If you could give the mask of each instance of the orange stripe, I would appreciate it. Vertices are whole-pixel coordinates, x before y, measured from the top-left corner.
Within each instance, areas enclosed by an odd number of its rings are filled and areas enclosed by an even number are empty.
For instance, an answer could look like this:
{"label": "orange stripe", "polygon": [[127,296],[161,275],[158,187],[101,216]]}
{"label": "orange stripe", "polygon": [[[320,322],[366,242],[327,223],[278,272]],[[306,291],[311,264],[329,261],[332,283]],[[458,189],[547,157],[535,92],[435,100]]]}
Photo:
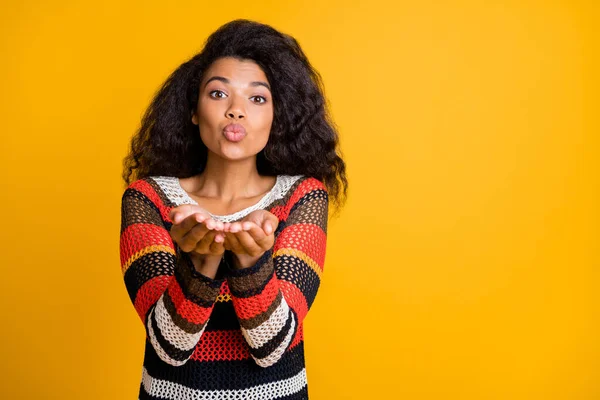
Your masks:
{"label": "orange stripe", "polygon": [[[320,271],[316,271],[320,277],[324,267],[326,248],[326,234],[318,225],[307,223],[298,223],[287,226],[281,231],[274,246],[274,252],[279,253],[284,249],[288,249],[292,250],[286,254],[294,254],[293,250],[298,250],[311,259],[318,267]],[[310,238],[308,241],[303,238]]]}
{"label": "orange stripe", "polygon": [[121,268],[123,276],[135,261],[141,258],[145,255],[155,252],[163,252],[170,253],[175,255],[175,251],[172,247],[168,246],[161,245],[155,246],[154,244],[144,248],[140,251],[132,255]]}

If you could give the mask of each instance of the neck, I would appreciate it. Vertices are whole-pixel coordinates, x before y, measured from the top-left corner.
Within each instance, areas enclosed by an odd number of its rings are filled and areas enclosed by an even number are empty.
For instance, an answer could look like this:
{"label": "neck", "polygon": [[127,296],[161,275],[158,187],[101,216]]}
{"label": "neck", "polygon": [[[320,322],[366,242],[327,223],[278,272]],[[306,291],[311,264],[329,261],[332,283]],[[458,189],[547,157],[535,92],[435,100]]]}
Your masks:
{"label": "neck", "polygon": [[205,169],[198,177],[193,189],[196,194],[203,197],[217,198],[224,202],[230,202],[239,199],[247,198],[256,196],[263,191],[264,182],[256,167],[256,156],[239,160],[228,160],[219,157],[209,151]]}

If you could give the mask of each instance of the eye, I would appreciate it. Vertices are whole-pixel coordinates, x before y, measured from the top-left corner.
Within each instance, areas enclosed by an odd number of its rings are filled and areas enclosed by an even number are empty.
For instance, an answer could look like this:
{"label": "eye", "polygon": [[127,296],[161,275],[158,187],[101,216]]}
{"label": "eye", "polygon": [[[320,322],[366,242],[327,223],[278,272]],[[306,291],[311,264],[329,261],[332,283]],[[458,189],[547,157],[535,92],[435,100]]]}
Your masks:
{"label": "eye", "polygon": [[210,92],[209,91],[209,96],[213,98],[223,98],[222,96],[216,97],[215,97],[211,94],[215,93],[219,93],[224,95],[225,93],[220,90],[214,90]]}
{"label": "eye", "polygon": [[[267,102],[265,101],[267,101],[265,97],[261,96],[254,96],[251,98],[259,98],[263,100],[257,103],[258,104],[263,104]],[[256,104],[256,101],[255,102]]]}

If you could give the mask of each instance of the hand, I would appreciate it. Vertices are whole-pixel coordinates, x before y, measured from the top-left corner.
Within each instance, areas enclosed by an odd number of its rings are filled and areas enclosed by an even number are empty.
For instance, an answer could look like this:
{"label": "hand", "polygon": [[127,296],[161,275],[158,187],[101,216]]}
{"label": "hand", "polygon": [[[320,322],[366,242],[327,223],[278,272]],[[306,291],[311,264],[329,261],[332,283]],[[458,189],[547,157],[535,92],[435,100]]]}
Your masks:
{"label": "hand", "polygon": [[224,224],[211,218],[208,212],[200,207],[195,205],[186,204],[172,209],[169,214],[169,217],[173,222],[170,232],[172,238],[184,252],[190,253],[192,255],[208,255],[213,256],[222,255],[225,250],[224,244],[225,236],[223,232]]}
{"label": "hand", "polygon": [[259,258],[268,250],[273,247],[274,241],[274,233],[279,223],[278,217],[271,213],[265,210],[255,210],[249,214],[239,222],[225,223],[224,227],[225,235],[225,249],[232,251],[237,257],[242,266],[249,266]]}

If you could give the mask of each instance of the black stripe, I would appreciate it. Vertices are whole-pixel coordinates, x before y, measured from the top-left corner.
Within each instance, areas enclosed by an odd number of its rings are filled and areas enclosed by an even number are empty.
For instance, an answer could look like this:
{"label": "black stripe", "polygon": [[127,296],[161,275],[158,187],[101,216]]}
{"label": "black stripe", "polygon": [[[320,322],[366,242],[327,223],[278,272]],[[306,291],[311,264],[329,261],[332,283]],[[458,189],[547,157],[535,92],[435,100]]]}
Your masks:
{"label": "black stripe", "polygon": [[[164,229],[164,226],[160,211],[157,205],[152,202],[145,194],[132,188],[127,188],[122,195],[121,204],[121,224],[120,233],[122,234],[127,227],[136,223],[152,223]],[[136,211],[125,207],[125,203],[137,210],[144,210],[148,207],[156,212],[156,223],[144,213],[138,212],[140,213],[130,212],[132,211]],[[145,207],[140,204],[140,202],[145,204]],[[158,221],[162,221],[159,226]],[[135,199],[131,201],[129,198]],[[127,209],[129,212],[125,212]]]}
{"label": "black stripe", "polygon": [[[185,298],[203,307],[207,308],[211,307],[216,299],[218,292],[215,287],[215,298],[208,300],[193,293],[192,292],[187,285],[189,285],[188,279],[199,279],[202,281],[201,285],[205,285],[207,287],[215,286],[216,283],[207,284],[206,281],[196,277],[190,277],[188,278],[184,276],[182,271],[179,270],[179,268],[188,268],[186,269],[194,268],[192,265],[188,264],[186,260],[182,258],[179,265],[175,270],[174,275],[178,282],[183,294]],[[186,273],[191,274],[189,271]]]}
{"label": "black stripe", "polygon": [[152,377],[182,384],[197,390],[237,390],[281,380],[288,379],[298,374],[305,366],[303,341],[293,348],[286,351],[277,363],[267,368],[261,367],[251,358],[244,360],[218,361],[205,361],[201,362],[191,359],[181,366],[173,366],[164,362],[159,358],[148,339],[146,341],[144,365]]}
{"label": "black stripe", "polygon": [[134,302],[137,293],[143,284],[155,277],[160,276],[168,276],[173,274],[175,258],[173,254],[163,250],[158,250],[143,255],[134,261],[125,272],[124,277],[125,284],[129,295],[132,302]]}
{"label": "black stripe", "polygon": [[[291,308],[289,308],[286,323],[280,331],[272,338],[262,346],[258,349],[250,348],[250,351],[253,356],[259,359],[265,358],[270,354],[274,352],[281,344],[284,340],[288,334],[291,328],[292,320],[295,320],[295,331],[297,330],[298,326],[297,316],[296,315]],[[289,346],[293,340],[295,333],[292,336],[288,345]]]}
{"label": "black stripe", "polygon": [[301,198],[296,201],[290,210],[288,217],[293,214],[296,209],[306,203],[314,199],[324,198],[328,200],[328,192],[323,189],[314,189],[304,194]]}
{"label": "black stripe", "polygon": [[305,385],[299,392],[288,395],[289,396],[278,397],[273,400],[308,400],[308,387]]}
{"label": "black stripe", "polygon": [[231,301],[227,302],[216,302],[207,325],[205,331],[230,330],[240,330],[240,324]]}
{"label": "black stripe", "polygon": [[[238,290],[236,286],[243,286],[243,284],[237,284],[242,280],[248,280],[252,279],[251,274],[247,274],[250,276],[244,276],[240,277],[237,274],[235,280],[229,280],[229,287],[232,295],[239,298],[249,298],[257,295],[261,293],[271,279],[274,272],[271,272],[260,285],[244,290]],[[271,266],[266,266],[265,263],[272,263],[273,249],[268,249],[261,257],[253,267],[247,268],[245,270],[251,269],[254,269],[253,274],[259,269],[266,268],[274,268]],[[245,269],[236,270],[236,272],[244,270]],[[255,269],[258,264],[260,267]]]}
{"label": "black stripe", "polygon": [[310,308],[316,296],[320,283],[320,279],[316,272],[302,259],[296,256],[285,254],[280,254],[274,258],[274,262],[275,272],[278,279],[287,281],[292,283],[298,287],[306,299],[308,307]]}
{"label": "black stripe", "polygon": [[[160,331],[157,325],[155,315],[153,312],[151,315],[151,325],[154,332],[154,335],[159,344],[166,353],[173,359],[177,361],[182,361],[188,359],[192,355],[194,351],[194,347],[190,350],[186,351],[182,351],[171,344],[166,340]],[[155,308],[156,306],[152,307]]]}
{"label": "black stripe", "polygon": [[274,275],[274,271],[269,275],[268,275],[264,281],[260,285],[246,290],[240,291],[236,290],[233,286],[235,285],[229,285],[230,291],[232,295],[238,298],[250,298],[255,296],[261,294]]}

